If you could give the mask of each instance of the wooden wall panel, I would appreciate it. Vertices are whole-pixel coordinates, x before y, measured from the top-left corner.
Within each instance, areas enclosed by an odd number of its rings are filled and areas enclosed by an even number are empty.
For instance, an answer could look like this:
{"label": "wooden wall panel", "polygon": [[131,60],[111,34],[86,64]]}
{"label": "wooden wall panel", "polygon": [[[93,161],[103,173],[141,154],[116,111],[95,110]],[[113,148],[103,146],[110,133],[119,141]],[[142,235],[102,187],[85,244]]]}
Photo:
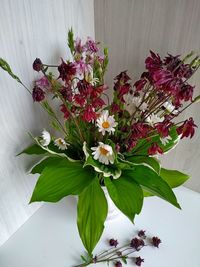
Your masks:
{"label": "wooden wall panel", "polygon": [[[150,49],[159,53],[163,56],[168,52],[173,54],[186,53],[193,50],[200,54],[200,1],[198,0],[109,0],[94,0],[95,12],[95,29],[96,39],[106,45],[109,49],[110,61],[107,79],[108,84],[112,87],[113,79],[120,71],[128,69],[131,76],[135,79],[139,78],[140,73],[144,71],[144,60],[147,56]],[[193,116],[195,121],[199,126],[197,133],[191,140],[184,140],[173,152],[164,156],[163,165],[170,168],[177,168],[190,174],[192,178],[187,184],[187,186],[200,192],[200,105],[196,105],[186,112],[183,117]],[[200,94],[200,71],[193,78],[192,83],[197,85],[196,92]]]}
{"label": "wooden wall panel", "polygon": [[[32,71],[32,62],[37,57],[42,58],[43,62],[50,63],[58,63],[61,56],[66,58],[70,52],[67,49],[67,31],[72,26],[76,34],[82,37],[94,36],[94,19],[93,0],[0,0],[0,56],[6,59],[11,65],[13,69],[22,79],[28,87],[32,86],[31,81],[38,76]],[[7,240],[40,206],[39,204],[28,204],[36,178],[25,173],[36,159],[32,159],[22,156],[18,158],[14,156],[31,142],[27,134],[28,130],[37,136],[44,127],[48,128],[48,118],[44,114],[39,105],[33,103],[30,95],[6,74],[0,70],[0,144],[0,244]]]}

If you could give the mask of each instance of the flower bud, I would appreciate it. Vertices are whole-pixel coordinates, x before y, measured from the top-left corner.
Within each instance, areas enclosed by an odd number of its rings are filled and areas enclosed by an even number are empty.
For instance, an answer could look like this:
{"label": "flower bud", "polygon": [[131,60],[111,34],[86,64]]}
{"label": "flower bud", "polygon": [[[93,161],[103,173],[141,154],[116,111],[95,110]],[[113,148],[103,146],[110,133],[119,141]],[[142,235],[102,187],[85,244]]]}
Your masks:
{"label": "flower bud", "polygon": [[38,72],[42,70],[42,65],[43,67],[42,61],[38,58],[37,57],[33,63],[33,69]]}
{"label": "flower bud", "polygon": [[45,96],[45,93],[44,92],[40,87],[36,86],[33,88],[32,95],[33,99],[35,102],[39,102],[43,100],[44,100]]}

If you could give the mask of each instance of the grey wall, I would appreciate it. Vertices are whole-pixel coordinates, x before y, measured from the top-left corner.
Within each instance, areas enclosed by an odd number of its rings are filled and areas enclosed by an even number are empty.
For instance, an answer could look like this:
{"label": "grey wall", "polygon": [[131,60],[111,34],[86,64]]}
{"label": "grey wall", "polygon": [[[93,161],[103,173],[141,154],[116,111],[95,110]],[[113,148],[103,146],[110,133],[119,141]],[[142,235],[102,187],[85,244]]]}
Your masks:
{"label": "grey wall", "polygon": [[[200,0],[104,0],[94,0],[95,12],[95,28],[96,40],[100,41],[109,47],[110,62],[107,77],[108,84],[112,87],[113,79],[120,71],[128,69],[131,76],[135,79],[139,78],[140,73],[144,71],[144,61],[150,49],[159,53],[164,56],[168,52],[175,54],[184,54],[194,50],[200,53]],[[196,105],[185,113],[184,117],[192,116],[199,127],[196,134],[192,139],[181,142],[174,151],[164,156],[163,165],[169,168],[179,169],[190,174],[192,178],[187,184],[187,186],[200,192],[200,105]],[[192,83],[197,85],[196,92],[200,94],[200,70],[192,80]]]}
{"label": "grey wall", "polygon": [[[11,65],[13,69],[25,83],[27,86],[31,87],[33,79],[37,77],[32,68],[32,62],[37,57],[41,57],[47,63],[58,63],[62,55],[64,58],[68,56],[67,43],[67,31],[72,26],[76,34],[82,37],[94,36],[94,13],[93,0],[0,0],[0,56],[6,59]],[[37,136],[45,126],[48,130],[48,119],[38,104],[34,104],[29,94],[5,73],[0,70],[0,90],[1,94],[0,99],[0,140],[1,144],[0,149],[0,245],[4,242],[37,210],[40,205],[36,204],[28,205],[32,190],[37,177],[29,176],[25,172],[36,159],[22,156],[16,159],[15,155],[28,145],[31,141],[27,134],[28,130]]]}

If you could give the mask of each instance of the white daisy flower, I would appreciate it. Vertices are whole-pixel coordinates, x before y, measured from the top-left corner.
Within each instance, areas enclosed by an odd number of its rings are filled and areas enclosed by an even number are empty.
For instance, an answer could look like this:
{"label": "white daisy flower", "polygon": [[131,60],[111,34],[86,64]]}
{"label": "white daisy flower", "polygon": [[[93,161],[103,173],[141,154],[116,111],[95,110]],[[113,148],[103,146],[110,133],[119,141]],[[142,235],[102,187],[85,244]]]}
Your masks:
{"label": "white daisy flower", "polygon": [[42,140],[39,142],[41,142],[42,146],[48,146],[51,140],[51,137],[49,132],[44,129],[42,132],[42,136],[41,134]]}
{"label": "white daisy flower", "polygon": [[172,137],[170,136],[166,136],[168,137],[160,137],[161,144],[162,143],[165,147],[172,139]]}
{"label": "white daisy flower", "polygon": [[116,130],[113,128],[117,126],[117,122],[115,122],[114,115],[110,116],[109,115],[108,110],[104,110],[100,115],[98,119],[96,121],[97,125],[99,129],[99,132],[102,132],[102,135],[105,135],[106,130],[108,133],[112,133]]}
{"label": "white daisy flower", "polygon": [[152,126],[153,128],[154,124],[162,122],[164,119],[164,117],[162,117],[162,118],[156,115],[156,114],[152,114],[150,115],[146,118],[146,122],[151,126]]}
{"label": "white daisy flower", "polygon": [[103,143],[101,142],[99,142],[99,146],[98,147],[94,147],[90,148],[95,152],[92,152],[92,154],[95,160],[97,160],[102,163],[106,165],[110,164],[109,163],[113,164],[114,162],[114,155],[113,150],[111,146]]}
{"label": "white daisy flower", "polygon": [[57,138],[54,142],[55,145],[61,150],[65,150],[66,149],[68,144],[66,143],[64,139],[60,138]]}

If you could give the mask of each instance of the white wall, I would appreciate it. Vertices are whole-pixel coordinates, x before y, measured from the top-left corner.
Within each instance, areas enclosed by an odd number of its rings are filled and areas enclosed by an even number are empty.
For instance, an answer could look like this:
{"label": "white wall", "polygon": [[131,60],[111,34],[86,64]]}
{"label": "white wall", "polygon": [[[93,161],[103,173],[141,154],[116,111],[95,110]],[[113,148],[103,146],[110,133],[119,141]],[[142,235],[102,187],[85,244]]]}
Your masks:
{"label": "white wall", "polygon": [[[110,86],[113,84],[113,79],[120,71],[128,69],[131,76],[135,79],[139,78],[140,73],[144,71],[144,60],[147,56],[150,49],[159,53],[163,56],[168,52],[174,54],[187,53],[193,50],[200,54],[200,0],[122,0],[94,0],[95,8],[95,29],[96,39],[108,46],[110,59],[107,81]],[[183,141],[175,150],[164,157],[163,165],[171,169],[176,168],[191,174],[192,178],[187,184],[187,186],[200,192],[200,176],[199,178],[200,169],[200,105],[196,105],[186,112],[185,117],[193,116],[196,123],[199,127],[195,136],[190,140]],[[196,92],[200,95],[200,70],[194,77],[192,82],[197,85]]]}
{"label": "white wall", "polygon": [[[32,63],[35,58],[39,57],[45,62],[54,64],[59,62],[61,56],[65,58],[68,54],[67,45],[67,31],[72,26],[76,34],[82,37],[94,36],[94,23],[93,0],[0,0],[0,56],[6,59],[10,64],[14,72],[31,88],[32,82],[37,76],[32,69]],[[15,157],[15,155],[30,143],[30,138],[25,134],[29,131],[37,136],[44,127],[48,128],[48,118],[44,114],[39,105],[33,103],[30,95],[5,73],[0,70],[0,138],[1,143],[0,148],[0,245],[4,242],[36,211],[40,205],[36,204],[27,205],[37,177],[29,176],[25,173],[36,159],[27,156]]]}

